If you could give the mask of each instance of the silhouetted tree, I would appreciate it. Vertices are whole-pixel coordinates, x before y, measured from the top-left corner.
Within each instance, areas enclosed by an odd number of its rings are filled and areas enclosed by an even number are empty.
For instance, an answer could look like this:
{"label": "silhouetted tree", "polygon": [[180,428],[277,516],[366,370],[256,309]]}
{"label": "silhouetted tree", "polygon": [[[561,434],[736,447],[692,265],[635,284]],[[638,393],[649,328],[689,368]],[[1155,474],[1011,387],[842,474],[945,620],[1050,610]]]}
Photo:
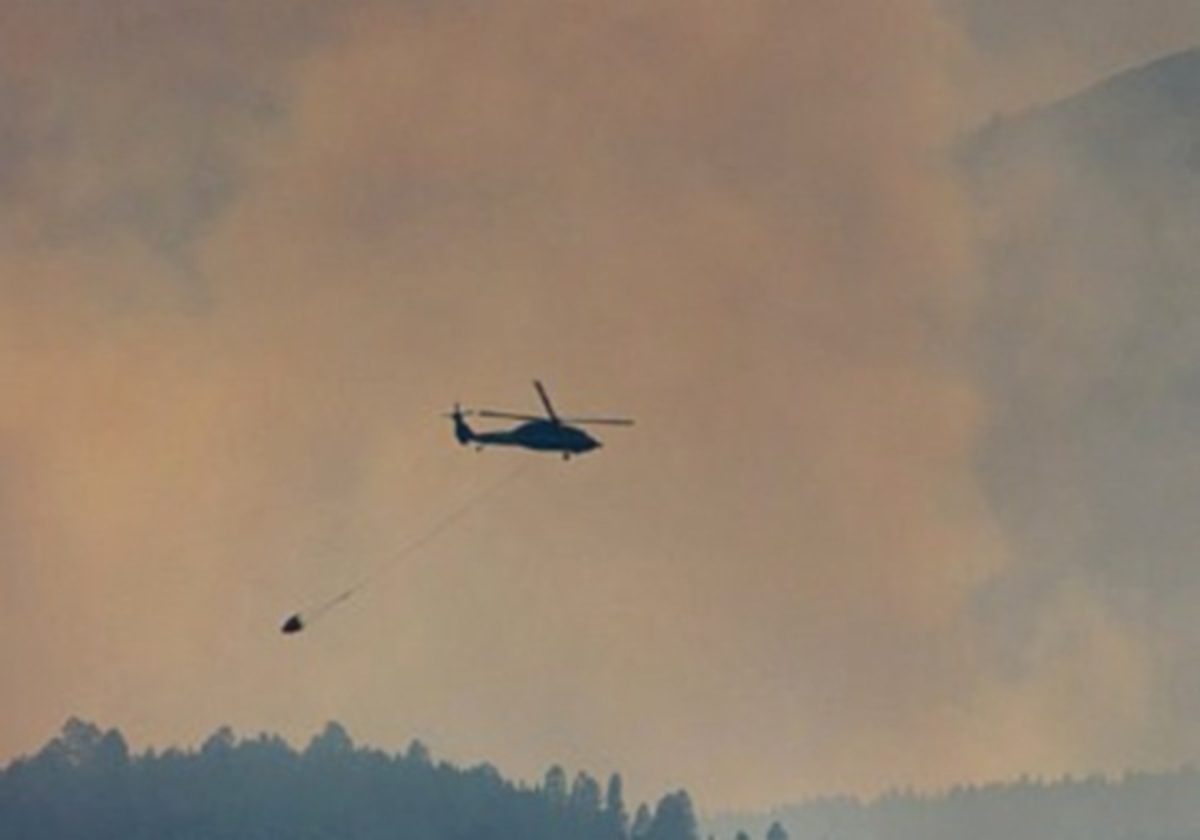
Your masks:
{"label": "silhouetted tree", "polygon": [[10,821],[0,814],[0,834],[33,837],[86,836],[100,840],[120,837],[128,833],[131,789],[129,753],[123,737],[116,731],[103,732],[93,724],[73,718],[65,723],[59,735],[51,740],[32,760],[15,764],[3,777],[7,794],[0,799],[21,808]]}
{"label": "silhouetted tree", "polygon": [[[106,735],[95,725],[72,717],[64,725],[59,735],[48,743],[42,751],[42,755],[51,760],[60,760],[73,767],[84,767],[94,764],[101,752],[101,745]],[[121,744],[122,750],[124,743],[120,736],[116,735]]]}
{"label": "silhouetted tree", "polygon": [[636,810],[632,825],[630,831],[630,836],[631,840],[645,840],[649,835],[653,819],[652,815],[648,807],[645,803],[641,803]]}
{"label": "silhouetted tree", "polygon": [[569,803],[572,810],[578,814],[589,815],[595,815],[601,811],[601,790],[598,782],[585,772],[580,771],[576,776],[572,784],[569,797]]}
{"label": "silhouetted tree", "polygon": [[624,838],[628,831],[628,817],[624,801],[623,782],[619,774],[613,773],[609,779],[605,795],[604,815],[609,831],[612,836]]}
{"label": "silhouetted tree", "polygon": [[544,776],[542,788],[543,794],[552,805],[563,806],[567,803],[568,797],[567,777],[564,769],[556,764],[548,768]]}
{"label": "silhouetted tree", "polygon": [[430,752],[426,745],[418,739],[413,739],[410,743],[405,754],[405,760],[412,763],[422,766],[432,766],[432,757]]}
{"label": "silhouetted tree", "polygon": [[689,795],[681,790],[663,797],[658,803],[645,840],[698,840],[699,834],[693,806]]}
{"label": "silhouetted tree", "polygon": [[306,756],[320,759],[343,756],[347,756],[354,751],[354,745],[347,731],[339,724],[335,722],[328,722],[322,732],[311,739],[305,751]]}
{"label": "silhouetted tree", "polygon": [[208,737],[201,746],[201,755],[214,757],[219,756],[227,756],[231,754],[236,743],[236,736],[230,727],[222,726]]}

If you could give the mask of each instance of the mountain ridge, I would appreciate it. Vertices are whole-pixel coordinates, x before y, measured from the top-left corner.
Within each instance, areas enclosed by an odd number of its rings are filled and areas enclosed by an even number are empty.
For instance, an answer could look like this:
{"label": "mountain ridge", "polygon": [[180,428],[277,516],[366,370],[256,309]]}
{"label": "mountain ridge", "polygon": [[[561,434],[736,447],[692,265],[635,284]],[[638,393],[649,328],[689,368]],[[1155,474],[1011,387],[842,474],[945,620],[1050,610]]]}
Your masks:
{"label": "mountain ridge", "polygon": [[1200,169],[1200,66],[1200,46],[1169,55],[1106,78],[1056,101],[995,118],[965,140],[962,157],[965,170],[972,176],[986,175],[988,169],[1008,170],[1050,143],[1092,162],[1092,171],[1118,171],[1136,164],[1170,166],[1182,164],[1191,169]]}

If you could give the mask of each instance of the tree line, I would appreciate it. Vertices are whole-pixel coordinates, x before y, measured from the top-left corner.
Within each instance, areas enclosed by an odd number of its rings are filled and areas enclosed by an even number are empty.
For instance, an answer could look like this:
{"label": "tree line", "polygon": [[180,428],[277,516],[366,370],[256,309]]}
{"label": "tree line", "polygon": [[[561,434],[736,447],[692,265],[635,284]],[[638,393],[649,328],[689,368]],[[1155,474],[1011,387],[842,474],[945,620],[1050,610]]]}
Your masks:
{"label": "tree line", "polygon": [[[397,754],[356,746],[341,726],[331,722],[300,751],[273,734],[240,739],[228,728],[219,729],[195,749],[170,749],[132,754],[120,732],[73,719],[38,752],[0,769],[0,837],[4,840],[340,840],[701,840],[695,810],[686,790],[666,794],[656,804],[627,809],[621,776],[614,773],[604,785],[584,771],[571,776],[560,766],[550,767],[538,784],[512,783],[488,763],[464,769],[435,759],[419,740]],[[723,840],[790,840],[915,840],[1200,840],[1200,771],[1187,768],[1170,773],[1040,780],[957,787],[939,794],[894,792],[868,802],[851,797],[823,799],[759,814],[745,814],[707,820],[706,831]]]}
{"label": "tree line", "polygon": [[35,755],[16,760],[0,772],[0,834],[7,840],[252,840],[274,838],[293,840],[612,840],[700,840],[693,805],[685,790],[667,794],[652,808],[644,804],[628,813],[620,775],[614,773],[604,785],[583,771],[571,778],[561,766],[552,766],[537,786],[510,782],[488,763],[465,769],[432,759],[429,750],[417,740],[399,755],[356,746],[341,725],[331,722],[300,751],[273,734],[240,739],[227,727],[216,731],[196,750],[169,749],[132,755],[121,732],[73,719]]}
{"label": "tree line", "polygon": [[956,786],[938,793],[892,791],[869,801],[850,796],[824,798],[761,813],[720,816],[708,820],[705,828],[725,838],[740,830],[762,831],[769,824],[786,826],[792,837],[807,840],[1048,840],[1200,840],[1200,772],[1191,766],[1158,773],[1127,773],[1116,778],[1097,775],[1048,779],[1025,777],[1012,781]]}

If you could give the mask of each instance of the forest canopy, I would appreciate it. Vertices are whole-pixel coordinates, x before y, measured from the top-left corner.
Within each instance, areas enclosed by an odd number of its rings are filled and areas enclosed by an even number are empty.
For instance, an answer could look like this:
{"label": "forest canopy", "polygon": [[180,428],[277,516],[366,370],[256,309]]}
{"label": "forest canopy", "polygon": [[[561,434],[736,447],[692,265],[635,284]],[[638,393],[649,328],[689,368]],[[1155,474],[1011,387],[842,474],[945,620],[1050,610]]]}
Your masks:
{"label": "forest canopy", "polygon": [[463,769],[435,760],[419,740],[397,755],[355,745],[343,726],[331,722],[300,751],[273,734],[239,739],[229,728],[220,728],[194,750],[169,749],[133,755],[120,732],[73,718],[35,756],[19,759],[0,772],[0,819],[6,840],[74,840],[225,840],[229,838],[287,837],[296,840],[335,838],[436,840],[699,840],[692,800],[684,790],[665,795],[653,809],[643,804],[628,814],[620,775],[612,775],[605,786],[583,771],[570,778],[562,766],[551,766],[538,786],[508,782],[489,764]]}

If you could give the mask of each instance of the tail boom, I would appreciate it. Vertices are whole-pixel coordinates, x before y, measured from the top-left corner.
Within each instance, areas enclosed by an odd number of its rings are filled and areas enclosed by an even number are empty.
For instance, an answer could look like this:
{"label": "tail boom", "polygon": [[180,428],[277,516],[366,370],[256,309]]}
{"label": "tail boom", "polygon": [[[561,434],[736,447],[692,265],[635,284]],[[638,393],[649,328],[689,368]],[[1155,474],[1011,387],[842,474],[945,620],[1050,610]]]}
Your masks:
{"label": "tail boom", "polygon": [[465,445],[477,440],[477,435],[467,423],[461,410],[456,406],[454,411],[451,416],[454,423],[454,432],[456,438],[460,444]]}

